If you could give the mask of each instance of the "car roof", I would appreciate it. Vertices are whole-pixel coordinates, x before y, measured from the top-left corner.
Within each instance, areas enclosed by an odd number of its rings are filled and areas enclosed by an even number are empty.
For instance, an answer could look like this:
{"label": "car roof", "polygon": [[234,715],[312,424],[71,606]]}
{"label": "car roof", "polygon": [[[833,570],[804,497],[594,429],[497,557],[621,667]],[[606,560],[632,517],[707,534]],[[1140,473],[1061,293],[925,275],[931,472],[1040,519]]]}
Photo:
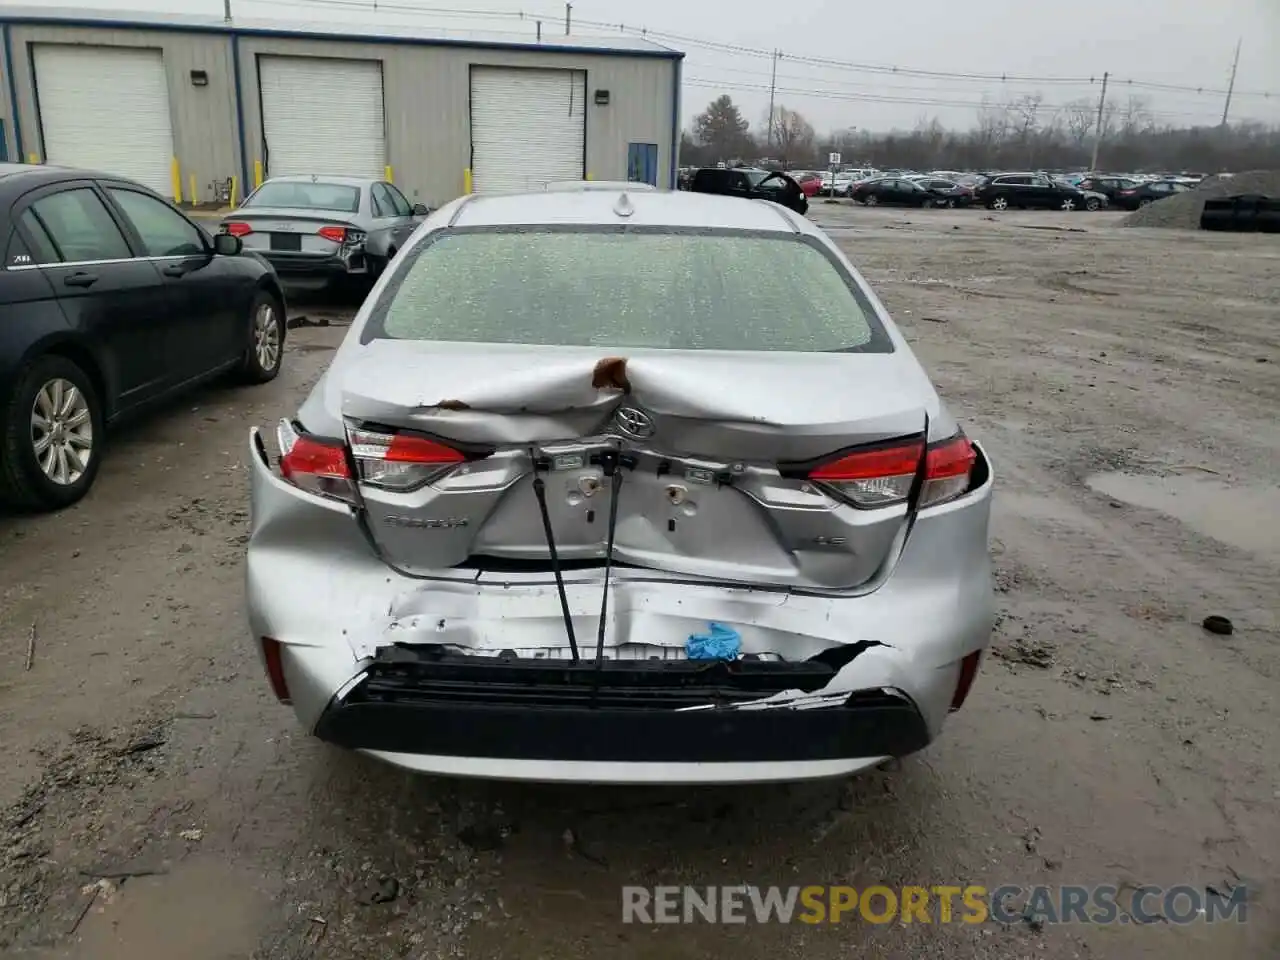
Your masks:
{"label": "car roof", "polygon": [[267,178],[263,185],[274,183],[320,183],[332,185],[340,185],[360,187],[367,186],[379,181],[378,178],[335,175],[307,174],[309,175],[290,175]]}
{"label": "car roof", "polygon": [[[786,233],[817,233],[816,229],[806,220],[771,202],[684,191],[617,191],[590,190],[575,192],[546,192],[463,197],[437,212],[455,226],[564,225],[612,225],[629,224],[649,226],[698,227],[721,230],[747,230]],[[633,213],[623,216],[615,212],[624,194]]]}
{"label": "car roof", "polygon": [[10,202],[25,193],[41,186],[70,180],[87,179],[131,185],[139,189],[149,189],[126,177],[100,171],[48,164],[30,164],[6,162],[0,164],[0,202]]}

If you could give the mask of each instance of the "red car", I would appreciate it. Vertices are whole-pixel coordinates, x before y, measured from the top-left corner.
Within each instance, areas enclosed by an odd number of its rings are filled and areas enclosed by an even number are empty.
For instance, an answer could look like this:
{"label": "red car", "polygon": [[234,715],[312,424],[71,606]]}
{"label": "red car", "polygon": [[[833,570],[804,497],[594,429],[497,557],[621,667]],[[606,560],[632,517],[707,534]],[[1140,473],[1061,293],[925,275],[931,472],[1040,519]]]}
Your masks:
{"label": "red car", "polygon": [[794,175],[794,178],[807,198],[811,198],[818,194],[823,182],[823,177],[819,174],[813,172]]}

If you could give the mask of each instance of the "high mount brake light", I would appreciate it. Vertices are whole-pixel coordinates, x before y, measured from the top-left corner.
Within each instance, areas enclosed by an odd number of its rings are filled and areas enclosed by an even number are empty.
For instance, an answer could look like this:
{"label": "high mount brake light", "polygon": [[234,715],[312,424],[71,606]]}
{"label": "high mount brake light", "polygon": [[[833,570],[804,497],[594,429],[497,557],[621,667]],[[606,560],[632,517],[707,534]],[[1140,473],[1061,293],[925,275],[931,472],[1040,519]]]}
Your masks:
{"label": "high mount brake light", "polygon": [[[873,508],[905,502],[910,492],[922,451],[922,441],[916,440],[869,450],[854,451],[809,471],[808,480],[833,490],[859,507]],[[919,507],[928,507],[956,498],[968,490],[976,453],[968,439],[961,433],[949,439],[929,446],[926,456],[926,474]]]}

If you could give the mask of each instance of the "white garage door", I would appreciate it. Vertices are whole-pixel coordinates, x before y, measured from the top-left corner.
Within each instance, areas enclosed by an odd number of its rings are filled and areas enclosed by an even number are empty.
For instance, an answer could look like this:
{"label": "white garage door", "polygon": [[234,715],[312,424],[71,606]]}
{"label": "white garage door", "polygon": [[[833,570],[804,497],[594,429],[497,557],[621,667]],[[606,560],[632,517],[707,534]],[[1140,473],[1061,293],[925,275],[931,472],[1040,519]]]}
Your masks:
{"label": "white garage door", "polygon": [[40,121],[46,162],[115,174],[138,181],[166,196],[172,192],[171,166],[174,153],[167,80],[160,50],[40,44],[34,46],[34,61]]}
{"label": "white garage door", "polygon": [[382,75],[381,62],[297,57],[265,56],[258,58],[268,175],[273,176],[305,174],[321,174],[383,177],[386,161]]}
{"label": "white garage door", "polygon": [[471,70],[471,128],[473,189],[477,192],[508,192],[535,189],[548,182],[583,179],[584,173],[586,75],[584,71],[475,67]]}

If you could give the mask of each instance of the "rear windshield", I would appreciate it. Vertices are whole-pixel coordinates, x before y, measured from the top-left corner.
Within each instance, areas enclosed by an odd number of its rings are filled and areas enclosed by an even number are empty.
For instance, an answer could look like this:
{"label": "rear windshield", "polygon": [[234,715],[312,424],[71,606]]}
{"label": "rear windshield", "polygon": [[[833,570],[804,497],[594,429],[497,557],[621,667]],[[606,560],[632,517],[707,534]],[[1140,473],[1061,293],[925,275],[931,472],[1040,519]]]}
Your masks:
{"label": "rear windshield", "polygon": [[287,182],[265,183],[246,200],[244,206],[296,208],[354,213],[359,209],[360,191],[358,187],[348,185],[322,182]]}
{"label": "rear windshield", "polygon": [[689,349],[892,352],[892,344],[855,279],[815,241],[796,234],[630,228],[526,228],[464,228],[438,234],[435,239],[406,253],[371,315],[362,340],[381,338],[487,343]]}

